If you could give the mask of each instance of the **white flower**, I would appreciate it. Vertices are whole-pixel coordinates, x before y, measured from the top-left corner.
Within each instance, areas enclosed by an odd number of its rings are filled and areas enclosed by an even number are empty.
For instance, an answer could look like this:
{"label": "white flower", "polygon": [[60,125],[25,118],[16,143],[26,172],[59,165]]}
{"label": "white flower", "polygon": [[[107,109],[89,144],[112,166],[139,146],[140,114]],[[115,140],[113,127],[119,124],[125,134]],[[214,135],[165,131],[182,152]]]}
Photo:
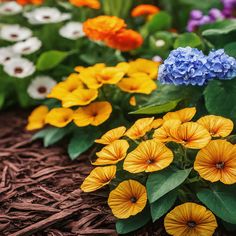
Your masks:
{"label": "white flower", "polygon": [[160,39],[155,42],[156,47],[162,47],[166,44],[164,40]]}
{"label": "white flower", "polygon": [[56,23],[61,22],[67,20],[71,18],[71,14],[67,13],[61,13],[57,8],[43,7],[39,7],[41,8],[37,8],[30,12],[27,12],[23,15],[27,18],[28,18],[29,23],[34,24],[43,24]]}
{"label": "white flower", "polygon": [[56,81],[51,78],[52,77],[46,76],[37,76],[31,83],[28,88],[27,91],[30,97],[34,98],[35,99],[45,99],[48,94],[50,93],[52,88],[56,85]]}
{"label": "white flower", "polygon": [[41,45],[42,47],[42,43],[37,37],[33,37],[24,41],[16,43],[16,44],[12,46],[12,49],[15,53],[20,54],[27,55],[35,52],[40,49]]}
{"label": "white flower", "polygon": [[4,48],[0,48],[0,65],[3,65],[8,61],[13,58],[18,57],[20,56],[16,54],[15,54],[12,49],[12,47],[2,47]]}
{"label": "white flower", "polygon": [[75,40],[79,38],[84,36],[85,35],[83,31],[83,27],[82,23],[78,22],[69,22],[63,26],[59,31],[59,34],[63,37],[68,39]]}
{"label": "white flower", "polygon": [[0,15],[14,15],[20,13],[22,10],[23,9],[22,6],[17,3],[13,1],[9,2],[7,2],[0,5]]}
{"label": "white flower", "polygon": [[28,77],[28,76],[32,75],[35,71],[35,67],[33,63],[28,60],[24,58],[15,58],[11,59],[5,63],[3,68],[5,72],[9,75],[13,77],[22,78]]}
{"label": "white flower", "polygon": [[0,38],[1,38],[8,41],[15,42],[24,40],[32,36],[32,31],[30,29],[23,27],[22,27],[19,25],[4,25],[0,30]]}
{"label": "white flower", "polygon": [[151,59],[155,62],[162,62],[162,58],[159,56],[157,55],[155,56]]}

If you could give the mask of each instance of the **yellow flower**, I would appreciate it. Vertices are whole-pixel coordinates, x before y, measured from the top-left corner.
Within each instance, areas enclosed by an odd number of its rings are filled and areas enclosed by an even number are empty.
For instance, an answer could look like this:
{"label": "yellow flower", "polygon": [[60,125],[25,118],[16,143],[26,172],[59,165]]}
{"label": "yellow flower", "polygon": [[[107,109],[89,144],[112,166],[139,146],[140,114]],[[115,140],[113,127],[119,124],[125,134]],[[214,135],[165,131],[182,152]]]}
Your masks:
{"label": "yellow flower", "polygon": [[166,216],[164,220],[164,225],[166,230],[168,234],[175,236],[212,236],[217,226],[217,222],[215,217],[212,212],[208,210],[203,206],[193,203],[189,202],[183,204],[176,207],[170,212]]}
{"label": "yellow flower", "polygon": [[104,186],[110,183],[111,180],[115,177],[116,171],[116,166],[108,166],[104,167],[97,167],[91,171],[90,175],[85,179],[81,186],[81,189],[85,192],[92,192],[103,187]]}
{"label": "yellow flower", "polygon": [[74,123],[78,126],[81,127],[90,125],[97,126],[103,123],[109,118],[112,111],[112,107],[110,103],[108,102],[94,102],[85,107],[81,107],[79,108],[75,111],[73,119],[74,119]]}
{"label": "yellow flower", "polygon": [[134,93],[149,94],[153,92],[157,87],[156,83],[150,79],[147,75],[138,73],[140,74],[135,74],[135,76],[129,78],[125,78],[123,79],[117,84],[119,88],[123,91],[130,93]]}
{"label": "yellow flower", "polygon": [[233,123],[231,120],[220,116],[211,115],[207,115],[199,119],[197,122],[208,130],[212,137],[225,137],[229,135],[232,132],[234,124]]}
{"label": "yellow flower", "polygon": [[108,204],[111,208],[112,212],[117,218],[124,219],[137,214],[143,210],[146,204],[147,200],[147,195],[146,190],[144,186],[138,182],[133,180],[126,180],[119,184],[115,189],[110,192],[108,200]]}
{"label": "yellow flower", "polygon": [[54,98],[59,100],[63,100],[66,96],[74,91],[79,88],[84,88],[84,86],[82,82],[79,77],[79,74],[73,73],[64,81],[59,83],[55,86],[47,97],[50,98]]}
{"label": "yellow flower", "polygon": [[125,136],[126,136],[133,140],[138,139],[142,137],[148,132],[152,129],[151,125],[154,119],[154,117],[150,118],[143,118],[136,121],[133,126],[130,127],[125,134]]}
{"label": "yellow flower", "polygon": [[78,106],[82,106],[87,105],[97,98],[98,94],[98,91],[93,89],[84,89],[78,88],[80,89],[77,89],[70,94],[67,95],[62,101],[62,103],[63,107],[67,107]]}
{"label": "yellow flower", "polygon": [[192,120],[192,119],[196,113],[196,108],[194,107],[190,108],[186,108],[173,112],[169,112],[162,118],[165,120],[170,120],[174,119],[179,120],[183,123],[187,122]]}
{"label": "yellow flower", "polygon": [[170,130],[171,136],[171,137],[173,141],[181,144],[187,148],[196,149],[200,149],[204,147],[210,142],[211,138],[211,137],[208,131],[202,126],[197,123],[193,122],[188,122],[180,125]]}
{"label": "yellow flower", "polygon": [[102,149],[101,151],[96,153],[96,154],[98,157],[98,159],[92,164],[95,165],[106,165],[115,164],[122,160],[126,157],[129,146],[128,142],[125,140],[116,140],[107,146]]}
{"label": "yellow flower", "polygon": [[121,62],[117,64],[116,67],[117,68],[122,71],[125,73],[123,74],[127,74],[130,66],[128,62]]}
{"label": "yellow flower", "polygon": [[152,123],[151,125],[152,129],[156,129],[163,125],[164,122],[163,119],[159,118],[157,119],[155,119]]}
{"label": "yellow flower", "polygon": [[67,125],[73,120],[73,110],[72,110],[68,108],[52,108],[54,109],[50,110],[46,117],[45,121],[46,123],[59,128],[65,127]]}
{"label": "yellow flower", "polygon": [[196,158],[194,165],[194,169],[199,173],[201,177],[209,181],[213,182],[220,181],[226,184],[232,184],[236,183],[236,146],[224,140],[215,140],[210,142],[207,146],[199,151]]}
{"label": "yellow flower", "polygon": [[132,96],[129,101],[130,105],[132,106],[136,106],[137,104],[135,96]]}
{"label": "yellow flower", "polygon": [[160,63],[158,62],[154,62],[154,61],[141,58],[138,59],[129,63],[129,66],[128,75],[132,76],[133,74],[141,72],[146,74],[152,79],[157,79],[158,70]]}
{"label": "yellow flower", "polygon": [[173,155],[172,151],[163,144],[154,140],[143,141],[137,148],[128,154],[124,162],[124,170],[128,171],[132,173],[139,173],[144,171],[147,172],[152,172],[156,171],[161,170],[169,166],[173,160]]}
{"label": "yellow flower", "polygon": [[45,118],[48,112],[48,107],[43,105],[34,109],[30,115],[28,119],[28,123],[26,127],[26,130],[31,131],[31,130],[35,130],[43,128],[45,124]]}
{"label": "yellow flower", "polygon": [[121,138],[124,134],[126,130],[127,129],[123,126],[119,127],[118,127],[111,130],[105,133],[100,139],[96,139],[95,142],[98,143],[106,145],[110,144],[115,141]]}

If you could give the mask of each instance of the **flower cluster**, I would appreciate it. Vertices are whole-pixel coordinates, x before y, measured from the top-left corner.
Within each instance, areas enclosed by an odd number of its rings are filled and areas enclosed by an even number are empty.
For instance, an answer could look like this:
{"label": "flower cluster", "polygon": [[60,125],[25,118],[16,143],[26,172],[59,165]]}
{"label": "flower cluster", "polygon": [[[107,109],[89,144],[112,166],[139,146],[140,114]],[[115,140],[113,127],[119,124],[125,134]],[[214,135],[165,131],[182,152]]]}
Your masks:
{"label": "flower cluster", "polygon": [[[107,132],[99,139],[95,140],[95,142],[106,146],[96,153],[97,158],[91,164],[97,166],[83,182],[81,189],[86,192],[91,192],[101,188],[106,185],[111,184],[113,190],[109,193],[108,204],[116,217],[122,219],[126,219],[143,211],[148,202],[154,203],[153,196],[158,194],[159,189],[155,186],[154,179],[149,177],[159,173],[168,178],[178,169],[179,171],[183,170],[191,172],[188,178],[191,184],[192,178],[199,184],[203,181],[205,186],[218,181],[228,185],[236,183],[236,151],[235,146],[228,141],[229,136],[233,129],[233,122],[229,119],[219,116],[211,115],[207,115],[194,122],[192,120],[196,113],[196,108],[192,107],[168,113],[161,118],[142,118],[138,120],[127,130],[125,126],[118,127]],[[185,202],[178,206],[168,213],[165,218],[164,223],[166,231],[172,235],[201,235],[206,234],[206,228],[210,236],[212,235],[217,226],[216,218],[213,214],[203,206],[192,202]],[[156,204],[151,207],[158,206],[158,200],[156,200]],[[195,199],[190,197],[189,200]]]}
{"label": "flower cluster", "polygon": [[204,56],[203,52],[195,48],[188,47],[184,48],[179,48],[171,52],[168,57],[160,67],[158,77],[161,83],[167,84],[182,85],[197,85],[201,86],[205,84],[210,80],[215,79],[233,79],[236,75],[236,62],[235,58],[229,56],[225,53],[223,49],[213,51],[212,50],[208,56]]}
{"label": "flower cluster", "polygon": [[143,42],[143,38],[142,37],[139,33],[135,31],[130,29],[126,29],[126,24],[124,20],[119,18],[115,16],[102,16],[104,15],[89,19],[83,23],[83,29],[87,37],[88,37],[92,40],[97,41],[102,41],[108,46],[112,48],[117,49],[121,51],[128,51],[133,50],[141,46]]}
{"label": "flower cluster", "polygon": [[[113,67],[108,67],[104,64],[101,63],[87,68],[79,66],[75,68],[77,73],[72,73],[67,79],[53,87],[47,97],[56,99],[60,101],[63,107],[54,108],[46,114],[45,112],[41,113],[41,109],[33,111],[33,112],[29,119],[29,124],[27,129],[30,130],[41,128],[46,124],[61,128],[64,127],[73,121],[78,127],[82,127],[90,125],[97,126],[105,122],[110,116],[112,112],[112,106],[109,101],[112,101],[113,94],[110,94],[110,89],[114,86],[125,92],[133,95],[138,94],[151,94],[157,87],[156,83],[152,80],[156,78],[159,63],[140,58],[129,63],[125,62],[120,63]],[[108,93],[105,92],[105,87],[109,87]],[[77,109],[73,111],[72,107],[76,107]],[[39,127],[38,122],[42,125]],[[134,96],[131,100],[135,100]],[[33,124],[35,121],[36,125]]]}
{"label": "flower cluster", "polygon": [[223,4],[223,8],[222,13],[223,13],[225,17],[230,18],[231,18],[235,17],[234,12],[235,14],[236,4],[236,0],[221,0],[221,1]]}

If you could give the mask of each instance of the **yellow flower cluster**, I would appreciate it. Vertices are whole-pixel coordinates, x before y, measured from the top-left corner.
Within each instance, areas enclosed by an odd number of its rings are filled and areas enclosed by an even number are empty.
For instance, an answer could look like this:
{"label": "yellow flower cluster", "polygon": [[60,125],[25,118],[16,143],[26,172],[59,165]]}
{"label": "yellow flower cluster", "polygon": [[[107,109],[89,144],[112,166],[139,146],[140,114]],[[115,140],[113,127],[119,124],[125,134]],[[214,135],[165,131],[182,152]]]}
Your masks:
{"label": "yellow flower cluster", "polygon": [[[158,71],[159,63],[154,62],[149,60],[140,58],[135,61],[120,63],[113,67],[107,67],[104,63],[99,63],[93,66],[85,68],[86,67],[79,66],[75,68],[76,73],[72,73],[66,80],[59,83],[54,87],[48,97],[61,101],[62,107],[54,108],[49,111],[44,106],[44,111],[38,108],[33,112],[29,118],[28,130],[32,130],[42,128],[46,123],[59,128],[64,127],[73,121],[78,127],[82,127],[90,125],[97,126],[105,122],[110,116],[112,112],[112,106],[104,95],[103,86],[116,86],[121,90],[127,93],[134,94],[150,94],[158,87],[152,79],[156,79]],[[136,104],[135,97],[131,97],[131,103]],[[76,110],[71,108],[76,106]]]}
{"label": "yellow flower cluster", "polygon": [[[196,108],[192,107],[173,112],[169,112],[161,118],[155,119],[154,117],[148,118],[142,118],[136,121],[128,130],[123,126],[111,130],[106,133],[99,139],[95,140],[96,143],[106,145],[102,150],[96,153],[97,158],[92,164],[97,166],[83,182],[81,189],[86,192],[90,192],[98,189],[109,183],[116,177],[116,165],[122,166],[124,170],[134,174],[139,173],[147,173],[159,171],[169,166],[178,156],[174,155],[176,152],[165,145],[169,142],[177,143],[183,149],[199,149],[196,159],[192,161],[194,168],[202,178],[211,182],[221,181],[225,184],[231,184],[236,183],[236,146],[227,141],[226,138],[233,130],[233,122],[226,118],[220,116],[210,115],[205,116],[199,119],[195,122],[191,121],[196,112]],[[142,211],[146,205],[147,201],[147,194],[145,186],[135,180],[130,179],[122,182],[113,190],[109,194],[108,203],[114,215],[118,218],[127,218]],[[176,213],[177,209],[173,209],[173,213],[169,213],[166,218],[165,223],[168,232],[172,232],[171,225]],[[217,225],[213,214],[201,206],[197,206],[201,212],[205,212],[209,215],[208,222],[215,229]],[[193,211],[192,204],[182,206],[188,209],[183,212],[187,220],[189,217],[187,210],[191,211]],[[188,235],[183,233],[177,235]],[[196,220],[198,214],[196,212]]]}

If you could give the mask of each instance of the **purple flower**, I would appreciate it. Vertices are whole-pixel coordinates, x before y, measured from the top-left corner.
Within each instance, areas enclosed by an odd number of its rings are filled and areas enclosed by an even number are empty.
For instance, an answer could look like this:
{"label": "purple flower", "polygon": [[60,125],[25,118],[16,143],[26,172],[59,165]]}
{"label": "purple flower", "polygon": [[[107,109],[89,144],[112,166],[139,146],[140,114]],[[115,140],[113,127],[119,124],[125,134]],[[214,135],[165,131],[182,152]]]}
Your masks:
{"label": "purple flower", "polygon": [[203,16],[203,15],[202,11],[198,10],[192,10],[190,14],[191,19],[196,20],[198,20],[202,18]]}
{"label": "purple flower", "polygon": [[225,18],[223,14],[220,10],[216,8],[212,8],[209,12],[209,16],[211,19],[211,20],[215,21],[220,19],[221,20]]}
{"label": "purple flower", "polygon": [[222,11],[222,15],[223,13],[225,17],[228,18],[234,17],[234,13],[236,9],[236,0],[221,0],[222,4],[223,2],[224,9]]}

